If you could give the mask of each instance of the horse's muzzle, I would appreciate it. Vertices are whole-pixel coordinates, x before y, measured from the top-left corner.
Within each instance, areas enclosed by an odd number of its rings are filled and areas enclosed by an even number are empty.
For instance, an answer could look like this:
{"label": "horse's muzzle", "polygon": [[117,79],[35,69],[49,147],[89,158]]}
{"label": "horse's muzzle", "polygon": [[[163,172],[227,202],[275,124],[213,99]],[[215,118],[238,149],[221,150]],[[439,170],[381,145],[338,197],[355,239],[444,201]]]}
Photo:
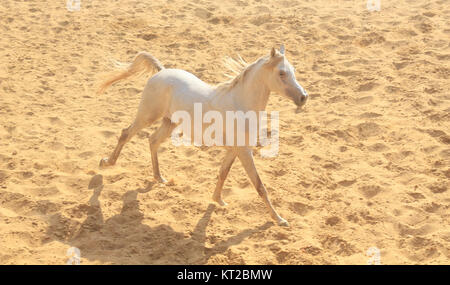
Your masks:
{"label": "horse's muzzle", "polygon": [[296,87],[287,88],[286,90],[286,94],[297,106],[297,111],[301,109],[303,105],[305,105],[308,98],[308,95],[304,88],[300,86],[296,86]]}
{"label": "horse's muzzle", "polygon": [[308,95],[306,91],[304,90],[302,90],[301,94],[297,97],[295,101],[294,101],[297,106],[297,112],[305,105],[308,99]]}

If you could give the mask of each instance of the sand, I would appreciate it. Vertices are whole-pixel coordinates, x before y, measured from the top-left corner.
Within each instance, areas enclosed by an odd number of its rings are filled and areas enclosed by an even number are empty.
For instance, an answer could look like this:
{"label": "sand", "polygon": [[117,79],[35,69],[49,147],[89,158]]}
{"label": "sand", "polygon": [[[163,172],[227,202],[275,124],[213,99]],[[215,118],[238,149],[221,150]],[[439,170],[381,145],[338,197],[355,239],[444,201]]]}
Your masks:
{"label": "sand", "polygon": [[[198,0],[194,1],[127,0],[119,1],[82,0],[80,11],[67,11],[64,1],[22,1],[2,0],[0,8],[0,264],[64,264],[68,261],[67,250],[72,247],[80,248],[82,264],[367,264],[369,247],[379,248],[381,264],[448,264],[450,260],[450,162],[450,8],[447,0],[381,1],[381,11],[368,12],[365,1]],[[134,117],[146,79],[140,78],[115,85],[102,96],[94,93],[104,77],[112,71],[111,58],[129,62],[139,50],[149,51],[166,66],[184,69],[213,84],[225,81],[223,56],[241,54],[247,61],[253,61],[281,43],[286,45],[287,57],[297,69],[297,78],[311,96],[303,112],[296,114],[292,102],[272,93],[267,110],[280,110],[280,153],[275,159],[256,156],[257,168],[275,206],[283,217],[291,223],[289,228],[279,227],[272,222],[263,203],[246,176],[240,162],[234,163],[224,189],[225,208],[213,204],[211,198],[224,150],[216,148],[175,147],[168,141],[163,144],[160,153],[161,172],[173,183],[164,186],[153,181],[147,138],[159,124],[139,133],[124,149],[115,167],[99,170],[98,161],[111,152],[122,129],[128,126]]]}

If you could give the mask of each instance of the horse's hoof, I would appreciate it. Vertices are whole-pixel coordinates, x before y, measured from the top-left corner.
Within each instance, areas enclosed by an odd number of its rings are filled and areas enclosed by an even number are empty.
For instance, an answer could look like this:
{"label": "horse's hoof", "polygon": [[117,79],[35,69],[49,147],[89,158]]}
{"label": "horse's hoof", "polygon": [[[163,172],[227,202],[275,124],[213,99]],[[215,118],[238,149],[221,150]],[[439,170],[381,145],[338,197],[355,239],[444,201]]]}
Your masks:
{"label": "horse's hoof", "polygon": [[289,227],[289,224],[285,219],[281,218],[278,220],[278,225],[281,226],[285,227]]}
{"label": "horse's hoof", "polygon": [[100,161],[99,166],[102,167],[106,167],[111,166],[111,165],[108,160],[108,158],[102,158]]}
{"label": "horse's hoof", "polygon": [[213,200],[221,206],[224,206],[222,207],[229,205],[225,202],[220,198],[214,198],[213,196]]}
{"label": "horse's hoof", "polygon": [[165,184],[169,183],[168,182],[166,179],[160,176],[159,177],[155,177],[155,180],[160,183]]}

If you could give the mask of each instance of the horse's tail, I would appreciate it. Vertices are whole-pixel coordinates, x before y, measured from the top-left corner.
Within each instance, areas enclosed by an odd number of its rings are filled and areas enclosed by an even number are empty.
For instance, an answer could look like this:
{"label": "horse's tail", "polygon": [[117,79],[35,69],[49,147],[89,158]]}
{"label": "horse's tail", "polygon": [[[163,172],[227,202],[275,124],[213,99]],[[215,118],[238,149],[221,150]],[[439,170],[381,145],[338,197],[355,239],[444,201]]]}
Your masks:
{"label": "horse's tail", "polygon": [[130,77],[136,75],[145,73],[151,71],[155,71],[159,72],[161,70],[165,68],[155,57],[150,54],[146,52],[139,52],[131,64],[124,68],[124,64],[120,63],[115,63],[124,69],[124,70],[113,76],[109,79],[104,82],[100,87],[97,92],[99,94],[103,93],[109,86],[116,82]]}

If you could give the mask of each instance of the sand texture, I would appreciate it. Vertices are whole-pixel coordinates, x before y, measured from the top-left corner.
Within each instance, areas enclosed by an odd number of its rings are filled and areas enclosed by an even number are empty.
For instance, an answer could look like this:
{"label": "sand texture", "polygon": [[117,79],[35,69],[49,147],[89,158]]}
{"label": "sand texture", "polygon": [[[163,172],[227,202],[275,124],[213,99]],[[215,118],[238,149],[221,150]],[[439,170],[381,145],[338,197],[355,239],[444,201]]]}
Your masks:
{"label": "sand texture", "polygon": [[[253,0],[197,1],[124,0],[118,1],[82,0],[80,11],[67,11],[65,0],[1,0],[0,9],[0,264],[65,264],[69,247],[80,248],[82,264],[367,264],[369,247],[378,247],[382,264],[449,264],[450,258],[450,7],[448,0],[414,0],[382,1],[380,12],[368,12],[365,0]],[[287,57],[296,68],[298,80],[310,94],[310,99],[302,112],[297,114],[293,103],[275,93],[271,95],[267,109],[280,111],[280,153],[274,158],[255,157],[256,166],[275,207],[290,224],[288,228],[275,226],[238,160],[232,167],[224,188],[225,208],[214,204],[211,200],[224,150],[217,148],[176,147],[166,140],[159,152],[161,171],[172,182],[167,185],[154,183],[147,137],[158,127],[159,123],[141,132],[126,145],[116,165],[107,169],[98,168],[99,160],[111,152],[120,134],[134,119],[146,78],[117,83],[100,96],[95,93],[100,83],[113,69],[111,59],[130,61],[138,51],[149,51],[166,66],[184,69],[213,84],[225,81],[222,57],[240,54],[250,62],[285,43]]]}

